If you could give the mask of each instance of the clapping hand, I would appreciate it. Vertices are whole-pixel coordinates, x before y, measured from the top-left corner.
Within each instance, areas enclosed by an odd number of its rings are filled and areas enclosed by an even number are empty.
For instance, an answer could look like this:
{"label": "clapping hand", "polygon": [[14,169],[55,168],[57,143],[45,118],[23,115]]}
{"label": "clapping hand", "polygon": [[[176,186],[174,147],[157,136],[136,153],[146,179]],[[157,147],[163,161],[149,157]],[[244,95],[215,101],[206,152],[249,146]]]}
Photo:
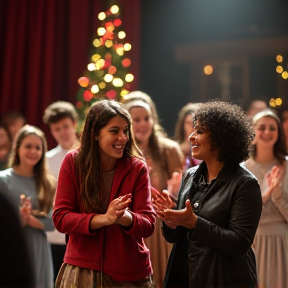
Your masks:
{"label": "clapping hand", "polygon": [[182,179],[182,174],[178,172],[173,172],[172,175],[171,180],[170,178],[167,182],[167,189],[169,193],[170,197],[177,201],[178,199],[178,193],[181,185]]}
{"label": "clapping hand", "polygon": [[267,179],[268,183],[268,186],[274,188],[278,185],[279,185],[280,181],[281,181],[284,169],[283,166],[279,165],[275,165],[274,167],[273,165],[271,172],[266,174]]}
{"label": "clapping hand", "polygon": [[32,206],[30,197],[27,197],[23,194],[21,194],[20,197],[20,215],[22,220],[22,224],[23,226],[27,225],[28,221],[29,218],[32,212]]}
{"label": "clapping hand", "polygon": [[127,194],[123,196],[121,196],[119,197],[111,201],[111,202],[108,207],[106,214],[108,221],[112,224],[121,224],[121,219],[128,209],[131,202],[131,194]]}
{"label": "clapping hand", "polygon": [[165,222],[167,226],[173,229],[174,229],[178,226],[183,226],[189,229],[190,229],[194,228],[197,218],[197,217],[194,213],[191,205],[190,200],[186,200],[185,204],[185,208],[180,210],[173,210],[160,205],[154,205],[155,210],[158,217],[160,219]]}
{"label": "clapping hand", "polygon": [[[284,169],[283,166],[279,165],[275,165],[274,167],[273,165],[271,172],[266,174],[266,176],[268,184],[269,189],[271,189],[271,193],[277,198],[278,198],[282,195],[278,195],[279,193],[283,193],[281,189],[274,190],[275,187],[279,185],[282,179]],[[277,193],[277,194],[276,196],[275,193]]]}

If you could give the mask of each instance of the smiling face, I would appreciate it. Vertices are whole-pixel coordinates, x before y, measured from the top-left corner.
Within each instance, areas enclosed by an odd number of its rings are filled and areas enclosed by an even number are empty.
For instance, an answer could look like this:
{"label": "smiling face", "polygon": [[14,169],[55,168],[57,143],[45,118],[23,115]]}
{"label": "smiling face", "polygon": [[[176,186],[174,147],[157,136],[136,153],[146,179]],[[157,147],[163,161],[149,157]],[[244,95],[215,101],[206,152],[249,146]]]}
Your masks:
{"label": "smiling face", "polygon": [[129,112],[132,118],[132,125],[135,138],[140,143],[148,141],[153,132],[153,128],[154,122],[152,118],[151,110],[147,108],[141,107],[133,107],[129,109]]}
{"label": "smiling face", "polygon": [[255,129],[255,136],[254,143],[257,146],[265,147],[269,148],[273,148],[275,143],[277,142],[278,136],[278,128],[277,121],[271,117],[263,117],[258,120],[255,124],[254,131]]}
{"label": "smiling face", "polygon": [[209,134],[211,134],[202,127],[197,124],[196,123],[194,131],[189,137],[192,147],[192,156],[197,159],[205,161],[209,161],[213,158],[217,158],[218,154],[218,153],[216,149],[211,149],[211,140]]}
{"label": "smiling face", "polygon": [[30,134],[23,139],[18,149],[18,154],[20,162],[20,165],[26,166],[33,167],[38,163],[41,158],[43,154],[43,144],[41,138],[33,134]]}
{"label": "smiling face", "polygon": [[105,163],[114,159],[115,161],[123,156],[123,153],[125,146],[129,139],[129,132],[128,123],[123,117],[119,116],[114,116],[116,117],[111,118],[109,122],[100,130],[99,135],[94,138],[98,143],[100,151],[100,155],[101,163]]}

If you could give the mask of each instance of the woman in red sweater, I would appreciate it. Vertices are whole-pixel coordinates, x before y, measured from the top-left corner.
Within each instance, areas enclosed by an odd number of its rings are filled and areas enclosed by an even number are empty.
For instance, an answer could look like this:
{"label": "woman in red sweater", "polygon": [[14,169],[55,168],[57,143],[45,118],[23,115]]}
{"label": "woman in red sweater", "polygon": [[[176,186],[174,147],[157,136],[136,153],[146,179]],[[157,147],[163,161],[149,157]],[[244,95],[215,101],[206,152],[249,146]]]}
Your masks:
{"label": "woman in red sweater", "polygon": [[56,288],[77,287],[153,287],[152,274],[149,252],[142,239],[151,236],[155,227],[156,216],[151,203],[150,186],[148,169],[140,151],[134,141],[131,131],[131,116],[117,102],[106,100],[101,100],[92,105],[87,115],[79,149],[70,151],[64,159],[60,170],[53,219],[56,229],[69,235],[69,239],[63,263],[56,281]]}

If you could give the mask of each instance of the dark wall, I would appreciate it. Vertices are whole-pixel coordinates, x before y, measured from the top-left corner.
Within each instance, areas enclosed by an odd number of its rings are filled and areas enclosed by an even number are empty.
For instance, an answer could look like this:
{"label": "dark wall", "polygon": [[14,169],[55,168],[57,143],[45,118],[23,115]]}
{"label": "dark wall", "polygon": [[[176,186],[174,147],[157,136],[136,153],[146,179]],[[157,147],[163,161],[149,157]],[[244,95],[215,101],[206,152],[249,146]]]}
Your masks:
{"label": "dark wall", "polygon": [[[209,0],[204,1],[190,0],[144,0],[142,4],[141,48],[140,83],[139,89],[151,95],[154,100],[163,125],[171,137],[178,112],[182,106],[194,99],[189,99],[190,84],[189,66],[176,63],[174,49],[176,44],[180,44],[196,42],[217,41],[233,39],[274,36],[288,34],[287,16],[288,12],[288,1],[258,0],[254,1],[248,0]],[[276,84],[271,74],[275,74],[274,59],[251,58],[251,95],[262,95],[267,92],[271,93],[275,90]]]}

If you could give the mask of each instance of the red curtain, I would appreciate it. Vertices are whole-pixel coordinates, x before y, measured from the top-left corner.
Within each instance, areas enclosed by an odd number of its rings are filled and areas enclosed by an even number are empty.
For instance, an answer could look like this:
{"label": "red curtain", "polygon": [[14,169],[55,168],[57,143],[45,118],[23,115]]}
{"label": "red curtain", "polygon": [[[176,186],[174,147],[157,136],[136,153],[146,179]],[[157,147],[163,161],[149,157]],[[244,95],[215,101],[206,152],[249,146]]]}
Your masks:
{"label": "red curtain", "polygon": [[[107,0],[1,0],[0,5],[0,60],[1,64],[0,73],[0,116],[11,110],[23,113],[28,123],[39,127],[46,132],[49,130],[42,122],[43,112],[47,105],[58,100],[66,100],[75,104],[77,91],[79,87],[77,81],[87,67],[93,38],[100,23],[98,19],[98,13],[107,10]],[[126,32],[128,42],[132,43],[131,58],[131,72],[135,77],[131,85],[132,90],[137,89],[139,79],[140,15],[140,1],[128,0],[114,0],[113,3],[119,4],[123,11],[121,15],[123,28]],[[50,134],[46,133],[50,148],[55,145]]]}

